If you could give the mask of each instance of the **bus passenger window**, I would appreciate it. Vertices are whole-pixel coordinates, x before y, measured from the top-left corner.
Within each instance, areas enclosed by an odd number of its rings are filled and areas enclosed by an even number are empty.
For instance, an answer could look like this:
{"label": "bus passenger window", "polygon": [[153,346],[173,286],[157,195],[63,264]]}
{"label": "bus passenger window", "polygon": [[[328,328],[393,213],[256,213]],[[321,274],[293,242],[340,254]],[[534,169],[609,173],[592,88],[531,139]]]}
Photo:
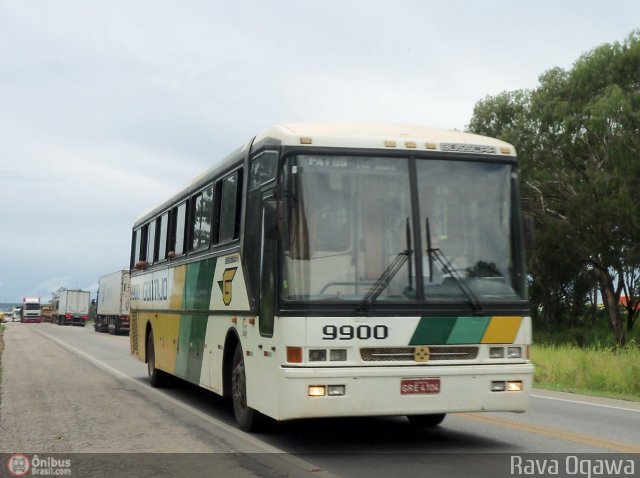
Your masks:
{"label": "bus passenger window", "polygon": [[237,172],[222,181],[220,209],[220,226],[218,240],[219,243],[230,241],[238,237],[239,229],[239,213],[240,205],[238,200],[239,182],[239,175]]}
{"label": "bus passenger window", "polygon": [[156,239],[156,221],[151,221],[147,226],[148,235],[147,244],[147,249],[146,258],[147,262],[152,263],[154,262],[154,258]]}
{"label": "bus passenger window", "polygon": [[169,217],[169,213],[164,213],[159,220],[159,225],[158,242],[157,249],[156,260],[164,260],[167,256],[167,238]]}
{"label": "bus passenger window", "polygon": [[147,255],[146,257],[147,250],[148,228],[148,224],[138,229],[138,240],[139,242],[137,246],[136,255],[136,261],[146,261]]}
{"label": "bus passenger window", "polygon": [[133,269],[137,261],[141,260],[140,258],[142,247],[142,231],[140,227],[134,231],[133,236],[133,244],[132,251],[130,268]]}
{"label": "bus passenger window", "polygon": [[170,214],[170,219],[168,245],[168,251],[167,256],[171,258],[177,256],[184,254],[185,250],[186,215],[187,209],[187,203],[183,201],[183,203],[173,208]]}
{"label": "bus passenger window", "polygon": [[192,201],[193,209],[193,222],[191,230],[191,250],[195,251],[203,249],[209,246],[211,238],[213,205],[213,186],[211,186],[195,196]]}

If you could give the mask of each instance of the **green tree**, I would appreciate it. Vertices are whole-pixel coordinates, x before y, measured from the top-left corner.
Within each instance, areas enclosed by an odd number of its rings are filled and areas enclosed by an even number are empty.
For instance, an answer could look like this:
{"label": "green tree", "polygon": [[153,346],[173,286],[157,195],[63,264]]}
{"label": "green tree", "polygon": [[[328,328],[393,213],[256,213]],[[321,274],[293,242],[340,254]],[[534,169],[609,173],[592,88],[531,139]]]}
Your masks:
{"label": "green tree", "polygon": [[[566,307],[567,299],[561,291],[572,288],[574,302],[584,302],[591,280],[597,280],[614,335],[619,344],[626,343],[626,331],[631,329],[637,317],[638,290],[640,263],[640,203],[637,193],[640,177],[640,31],[636,31],[621,43],[605,44],[582,56],[569,71],[554,67],[540,76],[538,88],[528,91],[522,90],[485,98],[476,105],[468,130],[497,137],[515,144],[519,152],[526,210],[535,216],[539,232],[539,242],[529,264],[533,278],[532,297],[541,296],[540,303],[543,309],[556,313],[559,307],[553,303],[560,299]],[[630,302],[625,323],[619,304],[623,291]],[[585,291],[581,299],[579,291]]]}

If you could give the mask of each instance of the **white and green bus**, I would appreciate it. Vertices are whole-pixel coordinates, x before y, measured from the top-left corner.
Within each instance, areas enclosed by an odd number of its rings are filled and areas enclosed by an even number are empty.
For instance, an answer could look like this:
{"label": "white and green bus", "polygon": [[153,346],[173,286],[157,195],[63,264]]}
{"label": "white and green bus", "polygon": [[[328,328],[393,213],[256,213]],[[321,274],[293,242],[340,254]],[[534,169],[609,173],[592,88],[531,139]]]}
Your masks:
{"label": "white and green bus", "polygon": [[449,412],[526,411],[534,372],[528,355],[532,336],[527,297],[516,154],[511,144],[477,135],[396,124],[337,123],[277,125],[262,133],[194,180],[192,184],[137,220],[133,227],[131,259],[131,354],[147,364],[152,386],[161,386],[169,373],[231,399],[240,429],[257,430],[268,416],[276,420],[325,417],[404,415],[415,425],[436,426]]}

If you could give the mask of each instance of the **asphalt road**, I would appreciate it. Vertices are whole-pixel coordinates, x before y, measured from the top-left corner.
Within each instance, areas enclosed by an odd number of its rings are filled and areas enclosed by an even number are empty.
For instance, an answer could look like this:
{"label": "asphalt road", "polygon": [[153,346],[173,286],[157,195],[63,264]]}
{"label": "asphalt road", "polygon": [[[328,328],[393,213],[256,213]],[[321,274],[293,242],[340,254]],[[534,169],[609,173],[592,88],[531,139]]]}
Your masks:
{"label": "asphalt road", "polygon": [[[183,452],[219,453],[219,472],[210,476],[224,476],[228,470],[234,476],[339,476],[348,477],[431,476],[516,476],[524,473],[512,464],[520,457],[531,460],[558,458],[561,476],[566,456],[578,456],[580,460],[635,458],[635,473],[640,473],[640,403],[534,390],[529,412],[522,414],[498,413],[453,414],[448,416],[439,428],[428,430],[414,429],[403,417],[329,420],[304,420],[282,423],[267,433],[252,435],[237,430],[229,404],[215,395],[182,382],[169,389],[153,389],[148,385],[145,365],[129,357],[129,337],[95,333],[91,328],[62,327],[50,324],[7,324],[0,408],[0,452],[13,453],[20,451],[45,452]],[[74,422],[73,417],[78,415],[76,395],[94,405],[86,418],[90,426]],[[33,398],[53,391],[62,396],[66,405]],[[64,427],[53,418],[62,410],[68,422]],[[584,474],[569,471],[571,476],[588,476]],[[25,415],[25,404],[34,412]]]}

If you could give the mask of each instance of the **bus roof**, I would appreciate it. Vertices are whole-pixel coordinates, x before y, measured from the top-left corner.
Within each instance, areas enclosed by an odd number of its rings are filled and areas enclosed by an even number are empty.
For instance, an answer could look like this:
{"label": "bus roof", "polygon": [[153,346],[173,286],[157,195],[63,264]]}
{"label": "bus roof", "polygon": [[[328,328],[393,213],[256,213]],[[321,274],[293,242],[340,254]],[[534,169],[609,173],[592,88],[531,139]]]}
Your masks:
{"label": "bus roof", "polygon": [[[489,137],[451,130],[431,128],[418,125],[372,122],[312,122],[310,123],[290,123],[276,124],[255,137],[253,144],[258,144],[263,141],[277,143],[283,146],[310,147],[358,148],[373,149],[459,153],[516,156],[515,148],[509,143]],[[179,197],[185,196],[189,190],[197,188],[218,172],[226,170],[242,158],[251,143],[247,143],[217,162],[192,180],[187,187],[181,189],[169,199],[160,205],[143,212],[134,223],[134,228],[159,211],[165,209]]]}
{"label": "bus roof", "polygon": [[426,151],[439,151],[482,154],[497,154],[515,156],[515,148],[510,144],[500,140],[478,135],[456,131],[431,128],[417,125],[386,123],[352,122],[338,122],[336,123],[291,123],[275,125],[256,137],[255,143],[268,139],[275,139],[285,146],[301,146],[342,147],[421,150]]}

